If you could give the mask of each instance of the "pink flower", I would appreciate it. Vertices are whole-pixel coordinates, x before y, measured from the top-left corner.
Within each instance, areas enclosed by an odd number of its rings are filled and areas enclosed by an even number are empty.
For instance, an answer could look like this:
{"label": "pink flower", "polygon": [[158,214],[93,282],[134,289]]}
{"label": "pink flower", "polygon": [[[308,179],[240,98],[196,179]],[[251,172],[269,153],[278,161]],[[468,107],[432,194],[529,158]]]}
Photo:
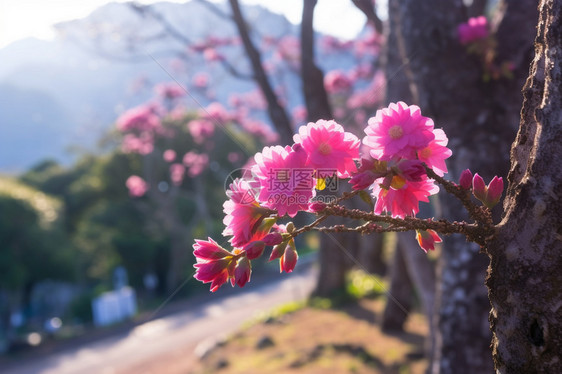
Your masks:
{"label": "pink flower", "polygon": [[246,255],[246,257],[250,260],[256,259],[262,255],[265,248],[265,242],[261,240],[257,240],[251,242],[244,246],[243,251]]}
{"label": "pink flower", "polygon": [[346,92],[351,89],[353,83],[345,74],[345,73],[339,70],[334,70],[327,73],[324,79],[324,83],[327,93],[337,93]]}
{"label": "pink flower", "polygon": [[463,45],[488,37],[489,33],[487,20],[485,16],[480,16],[471,18],[465,23],[460,24],[457,29],[459,41]]}
{"label": "pink flower", "polygon": [[307,154],[300,144],[295,144],[292,148],[288,146],[284,148],[280,146],[266,147],[254,157],[256,164],[252,168],[252,172],[259,182],[260,190],[258,200],[266,207],[277,210],[280,217],[286,214],[293,217],[301,210],[306,210],[311,199],[315,194],[312,175],[312,171],[306,168]]}
{"label": "pink flower", "polygon": [[293,119],[295,123],[299,124],[306,121],[307,115],[307,109],[303,106],[302,105],[294,108],[292,112]]}
{"label": "pink flower", "polygon": [[352,174],[351,178],[349,182],[354,190],[363,190],[367,188],[373,184],[375,180],[385,176],[388,172],[387,167],[387,163],[376,160],[369,158],[364,158],[361,160],[361,164],[356,174]]}
{"label": "pink flower", "polygon": [[428,146],[435,137],[433,130],[434,125],[432,120],[421,115],[420,108],[414,105],[410,106],[402,102],[392,103],[386,108],[377,111],[375,117],[370,118],[368,122],[368,126],[365,130],[366,136],[363,141],[370,149],[371,157],[381,160],[389,160],[395,158],[400,158],[415,159],[416,152]]}
{"label": "pink flower", "polygon": [[155,131],[161,128],[161,123],[159,117],[154,112],[153,108],[148,105],[141,106],[130,109],[123,113],[117,120],[117,126],[118,130],[123,132],[136,131]]}
{"label": "pink flower", "polygon": [[163,98],[170,100],[177,99],[175,98],[184,97],[185,93],[184,89],[175,82],[169,83],[164,83],[156,85],[155,88],[156,93]]}
{"label": "pink flower", "polygon": [[122,149],[124,153],[137,153],[143,155],[149,154],[153,151],[154,147],[154,137],[151,133],[143,132],[138,136],[134,134],[126,134],[123,139],[122,145]]}
{"label": "pink flower", "polygon": [[223,205],[223,210],[225,214],[223,221],[225,228],[222,234],[225,236],[233,236],[230,240],[231,244],[235,247],[241,247],[252,241],[261,240],[269,231],[273,223],[264,222],[264,218],[273,212],[260,206],[255,197],[255,193],[248,181],[241,179],[235,179],[232,183],[227,191],[229,198]]}
{"label": "pink flower", "polygon": [[205,88],[208,86],[209,82],[209,75],[206,73],[197,73],[193,78],[192,82],[195,87],[200,88]]}
{"label": "pink flower", "polygon": [[218,51],[214,48],[207,48],[203,51],[203,55],[206,61],[213,62],[220,61],[224,60],[224,56],[217,52]]}
{"label": "pink flower", "polygon": [[437,174],[437,175],[442,176],[448,171],[444,160],[452,155],[452,151],[446,147],[449,140],[442,129],[434,129],[433,134],[435,135],[435,139],[430,142],[428,146],[418,151],[418,159],[423,162]]}
{"label": "pink flower", "polygon": [[188,122],[187,127],[195,143],[200,144],[204,142],[204,140],[212,136],[214,133],[215,126],[210,120],[204,119],[195,119]]}
{"label": "pink flower", "polygon": [[231,116],[224,107],[223,105],[217,102],[213,102],[204,109],[199,110],[199,114],[201,118],[206,119],[223,124],[231,120]]}
{"label": "pink flower", "polygon": [[374,211],[377,214],[381,214],[384,212],[388,212],[394,217],[404,218],[406,216],[415,216],[419,211],[419,201],[429,202],[428,196],[435,194],[439,191],[439,187],[433,183],[434,182],[426,177],[418,182],[405,180],[402,176],[394,176],[388,188],[375,183],[373,186],[373,196],[377,199]]}
{"label": "pink flower", "polygon": [[220,286],[227,282],[229,278],[234,278],[235,274],[236,262],[235,254],[232,253],[219,246],[213,239],[209,238],[209,241],[197,240],[193,247],[197,263],[193,266],[197,269],[195,273],[194,278],[205,283],[211,282],[211,292],[215,292]]}
{"label": "pink flower", "polygon": [[170,166],[170,178],[173,184],[177,186],[181,185],[181,182],[182,184],[185,173],[185,166],[179,163],[175,163],[171,165]]}
{"label": "pink flower", "polygon": [[281,233],[277,232],[272,232],[268,234],[263,238],[263,242],[268,246],[273,246],[279,244],[283,241],[283,237]]}
{"label": "pink flower", "polygon": [[148,189],[148,184],[140,177],[135,175],[131,175],[126,181],[126,187],[128,188],[130,196],[135,197],[140,197],[144,195],[147,191]]}
{"label": "pink flower", "polygon": [[175,151],[171,149],[167,149],[169,150],[164,151],[163,155],[163,159],[167,162],[173,162],[176,158],[177,155]]}
{"label": "pink flower", "polygon": [[400,160],[396,166],[400,175],[408,181],[421,181],[426,174],[426,171],[422,164],[422,162],[418,160]]}
{"label": "pink flower", "polygon": [[190,151],[185,154],[182,161],[185,166],[189,168],[188,173],[190,177],[194,177],[202,173],[208,164],[209,158],[207,154],[197,154],[196,152]]}
{"label": "pink flower", "polygon": [[345,132],[342,126],[333,121],[320,120],[315,123],[309,123],[305,126],[299,127],[299,133],[294,135],[294,142],[301,145],[308,155],[306,166],[312,167],[317,170],[326,169],[331,169],[336,170],[339,178],[348,178],[351,172],[357,169],[353,160],[359,158],[359,151],[360,141],[356,136],[349,132]]}
{"label": "pink flower", "polygon": [[420,246],[426,253],[430,250],[435,250],[434,244],[442,242],[442,240],[437,233],[433,230],[416,230],[416,238]]}

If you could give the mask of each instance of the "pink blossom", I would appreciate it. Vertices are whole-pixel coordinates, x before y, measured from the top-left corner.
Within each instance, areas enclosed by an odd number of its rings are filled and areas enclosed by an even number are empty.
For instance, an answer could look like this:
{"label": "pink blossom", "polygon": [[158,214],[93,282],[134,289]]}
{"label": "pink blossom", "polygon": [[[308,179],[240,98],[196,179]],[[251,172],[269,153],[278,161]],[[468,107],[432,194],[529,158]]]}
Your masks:
{"label": "pink blossom", "polygon": [[205,88],[208,86],[209,82],[209,75],[206,73],[199,73],[195,74],[192,80],[193,85],[198,88]]}
{"label": "pink blossom", "polygon": [[208,237],[209,241],[197,240],[193,247],[197,263],[193,266],[197,269],[195,273],[194,278],[205,283],[211,282],[211,292],[215,292],[220,286],[227,282],[229,278],[234,278],[235,274],[236,262],[235,254],[229,252],[225,249],[221,247],[212,239]]}
{"label": "pink blossom", "polygon": [[261,240],[256,240],[249,243],[244,246],[243,251],[246,255],[246,257],[250,260],[256,259],[262,255],[265,248],[265,242]]}
{"label": "pink blossom", "polygon": [[442,129],[434,129],[433,133],[436,138],[430,142],[428,146],[418,151],[418,159],[423,162],[437,174],[437,175],[442,176],[448,171],[444,160],[452,155],[452,151],[446,147],[449,140]]}
{"label": "pink blossom", "polygon": [[177,155],[175,151],[171,149],[167,149],[169,150],[164,151],[163,155],[163,159],[167,162],[172,162],[176,159]]}
{"label": "pink blossom", "polygon": [[404,178],[409,181],[421,181],[426,174],[426,171],[421,161],[417,160],[402,160],[397,163],[396,167],[398,170],[398,174]]}
{"label": "pink blossom", "polygon": [[130,196],[133,197],[139,197],[144,196],[148,189],[148,184],[141,177],[134,175],[130,175],[126,181],[126,187],[128,188]]}
{"label": "pink blossom", "polygon": [[433,230],[416,230],[416,238],[420,246],[426,253],[430,250],[434,250],[435,248],[434,244],[442,242],[442,240],[437,233]]}
{"label": "pink blossom", "polygon": [[386,162],[382,162],[371,158],[361,158],[361,164],[357,172],[352,174],[349,182],[354,190],[363,190],[367,188],[373,184],[375,180],[384,177],[388,173],[387,164]]}
{"label": "pink blossom", "polygon": [[294,135],[294,142],[301,145],[308,155],[306,165],[317,170],[324,169],[329,169],[336,170],[339,178],[348,178],[351,172],[356,169],[354,159],[359,158],[359,151],[360,141],[356,136],[349,132],[345,132],[342,126],[334,121],[319,120],[315,123],[309,123],[299,128],[299,133]]}
{"label": "pink blossom", "polygon": [[406,180],[400,176],[394,176],[388,189],[376,183],[373,186],[373,196],[377,199],[374,211],[377,214],[381,214],[384,212],[388,212],[394,217],[404,218],[406,216],[415,216],[419,211],[419,201],[429,202],[428,196],[438,193],[439,188],[432,180],[425,178],[418,182]]}
{"label": "pink blossom", "polygon": [[347,77],[345,73],[339,70],[332,70],[325,75],[324,82],[325,88],[328,93],[339,93],[346,92],[351,89],[352,85],[352,81]]}
{"label": "pink blossom", "polygon": [[223,105],[217,102],[213,102],[204,109],[199,110],[199,114],[201,118],[206,119],[224,124],[232,119],[231,116],[224,107]]}
{"label": "pink blossom", "polygon": [[265,244],[265,245],[270,246],[278,245],[279,244],[283,241],[283,237],[281,233],[277,232],[272,232],[268,234],[262,239]]}
{"label": "pink blossom", "polygon": [[155,88],[156,93],[163,98],[170,100],[185,96],[185,90],[176,83],[172,82],[173,83],[164,83],[156,85]]}
{"label": "pink blossom", "polygon": [[153,107],[146,105],[141,106],[130,109],[123,113],[117,120],[117,126],[118,130],[123,132],[136,131],[154,131],[160,128],[161,126],[160,118],[154,114]]}
{"label": "pink blossom", "polygon": [[128,134],[124,136],[121,147],[124,153],[137,153],[143,155],[149,154],[153,151],[154,147],[154,136],[150,133],[144,132],[137,136],[134,134]]}
{"label": "pink blossom", "polygon": [[252,167],[252,172],[259,182],[260,188],[258,200],[266,207],[277,210],[280,217],[286,214],[293,217],[301,210],[306,210],[311,199],[315,194],[312,175],[312,171],[305,168],[307,160],[307,153],[300,144],[295,144],[292,148],[288,146],[284,148],[280,146],[265,147],[261,152],[256,154],[254,158],[257,164]]}
{"label": "pink blossom", "polygon": [[170,178],[173,184],[177,186],[181,185],[181,182],[182,184],[185,173],[185,166],[179,163],[175,163],[171,165],[170,166]]}
{"label": "pink blossom", "polygon": [[475,41],[483,39],[488,37],[489,33],[487,20],[485,16],[480,16],[471,18],[465,23],[460,24],[457,29],[458,34],[459,42],[464,45]]}
{"label": "pink blossom", "polygon": [[235,163],[241,160],[241,154],[237,152],[229,152],[227,156],[228,161],[232,163]]}
{"label": "pink blossom", "polygon": [[206,61],[213,62],[220,61],[224,60],[224,56],[217,52],[218,51],[214,48],[207,48],[203,51],[203,55]]}
{"label": "pink blossom", "polygon": [[300,106],[295,107],[292,112],[292,114],[294,122],[298,124],[303,122],[306,121],[307,115],[307,110],[304,106],[300,105]]}
{"label": "pink blossom", "polygon": [[277,57],[288,62],[295,63],[299,62],[300,58],[300,39],[294,36],[284,36],[278,41],[276,53]]}
{"label": "pink blossom", "polygon": [[384,96],[386,88],[386,80],[383,72],[377,72],[373,78],[371,82],[367,88],[362,90],[358,90],[351,95],[347,101],[347,106],[352,109],[363,107],[372,107],[376,105],[381,102]]}
{"label": "pink blossom", "polygon": [[204,154],[197,154],[196,152],[190,151],[185,154],[182,161],[185,166],[189,168],[188,173],[190,177],[195,177],[202,173],[208,164],[209,160],[208,155]]}
{"label": "pink blossom", "polygon": [[223,210],[225,214],[223,221],[225,228],[222,234],[225,236],[233,236],[230,240],[231,244],[235,247],[241,247],[254,240],[261,240],[268,232],[271,225],[267,224],[262,226],[264,219],[273,212],[260,206],[255,197],[255,192],[249,181],[241,179],[235,179],[232,183],[227,191],[229,198],[223,205]]}
{"label": "pink blossom", "polygon": [[377,111],[375,117],[370,118],[368,122],[368,126],[365,130],[366,136],[363,141],[370,149],[371,157],[381,160],[389,160],[395,158],[401,158],[414,159],[416,156],[416,152],[428,146],[435,137],[433,130],[434,125],[431,119],[421,115],[420,108],[414,105],[410,106],[402,102],[392,103],[386,108]]}
{"label": "pink blossom", "polygon": [[195,119],[188,122],[187,127],[189,132],[193,139],[196,144],[202,144],[205,140],[211,137],[214,133],[215,127],[212,121],[205,119]]}

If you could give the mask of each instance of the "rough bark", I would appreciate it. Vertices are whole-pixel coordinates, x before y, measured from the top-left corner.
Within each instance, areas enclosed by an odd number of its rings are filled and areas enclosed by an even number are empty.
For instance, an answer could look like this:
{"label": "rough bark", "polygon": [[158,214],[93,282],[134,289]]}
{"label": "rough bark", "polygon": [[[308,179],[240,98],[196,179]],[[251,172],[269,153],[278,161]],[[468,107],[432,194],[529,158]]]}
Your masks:
{"label": "rough bark", "polygon": [[493,335],[493,355],[497,373],[562,373],[562,365],[562,233],[562,201],[559,196],[562,189],[562,106],[562,0],[546,0],[541,3],[537,37],[535,41],[535,55],[529,78],[524,88],[524,101],[519,132],[511,151],[512,162],[509,174],[509,184],[504,202],[505,213],[502,221],[497,227],[497,237],[487,247],[491,262],[487,283],[492,308],[490,319]]}
{"label": "rough bark", "polygon": [[233,17],[243,43],[246,54],[250,61],[254,73],[253,77],[263,94],[268,104],[268,114],[274,126],[280,135],[282,144],[292,144],[293,129],[288,115],[285,109],[280,103],[270,83],[261,61],[261,56],[258,50],[253,43],[250,37],[246,23],[241,12],[238,0],[229,0],[232,9]]}
{"label": "rough bark", "polygon": [[[401,16],[401,29],[405,47],[419,95],[419,102],[423,114],[433,117],[437,127],[443,127],[449,138],[449,146],[455,154],[448,161],[450,179],[456,180],[463,169],[470,167],[489,181],[493,175],[505,175],[508,168],[509,143],[516,131],[521,100],[519,89],[522,85],[525,70],[528,63],[525,58],[532,44],[535,1],[528,0],[508,1],[498,29],[498,56],[515,64],[514,78],[484,81],[481,61],[473,55],[469,55],[457,39],[456,32],[457,25],[466,20],[466,9],[461,0],[435,0],[429,1],[399,0]],[[440,284],[437,297],[438,307],[437,319],[438,335],[432,371],[436,373],[462,373],[491,372],[493,367],[489,346],[490,334],[486,320],[489,309],[486,290],[478,280],[484,280],[487,261],[476,246],[467,244],[461,236],[451,236],[445,240],[440,267]],[[466,219],[457,203],[447,199],[444,205],[444,215],[451,219]],[[517,45],[511,40],[519,40]]]}

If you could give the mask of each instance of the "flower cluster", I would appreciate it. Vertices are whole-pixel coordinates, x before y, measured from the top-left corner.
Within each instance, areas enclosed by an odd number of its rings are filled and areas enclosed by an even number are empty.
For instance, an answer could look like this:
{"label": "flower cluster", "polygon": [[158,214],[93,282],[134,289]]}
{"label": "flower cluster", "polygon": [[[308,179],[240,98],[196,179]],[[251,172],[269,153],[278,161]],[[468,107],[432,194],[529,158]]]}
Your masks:
{"label": "flower cluster", "polygon": [[357,173],[353,175],[350,181],[354,189],[359,190],[371,188],[373,195],[376,199],[375,213],[379,214],[386,212],[393,216],[402,218],[415,215],[419,212],[419,201],[429,202],[428,197],[436,193],[440,190],[433,180],[429,179],[425,171],[424,164],[442,177],[447,171],[444,160],[452,155],[452,151],[446,147],[448,140],[444,132],[440,129],[435,129],[433,121],[429,118],[422,116],[419,106],[409,106],[403,102],[391,103],[389,107],[377,111],[376,115],[369,120],[365,130],[366,136],[363,141],[369,153],[363,158],[361,166]]}
{"label": "flower cluster", "polygon": [[[353,189],[368,196],[363,190],[370,190],[375,200],[374,213],[378,215],[386,213],[395,218],[414,217],[419,211],[419,202],[429,202],[428,197],[440,190],[428,173],[448,188],[452,186],[460,195],[472,188],[473,195],[490,209],[498,202],[503,188],[502,179],[495,177],[487,187],[478,173],[473,176],[469,171],[463,172],[458,186],[441,178],[448,171],[444,161],[453,154],[447,146],[448,140],[443,130],[435,128],[432,120],[422,115],[419,107],[398,102],[378,111],[368,122],[363,140],[363,155],[360,154],[361,140],[333,120],[320,120],[300,127],[292,145],[266,147],[254,156],[255,163],[251,168],[251,177],[245,176],[232,182],[227,193],[228,199],[223,206],[225,228],[222,235],[228,237],[233,250],[229,252],[211,239],[204,241],[197,240],[194,246],[196,278],[206,283],[210,282],[212,292],[229,280],[234,285],[244,286],[250,279],[251,261],[261,256],[268,246],[272,247],[269,260],[279,259],[280,271],[292,272],[299,258],[293,237],[306,230],[295,228],[292,222],[282,226],[278,221],[287,215],[291,217],[302,211],[323,215],[339,212],[345,208],[333,202],[327,203],[316,199],[316,190],[322,189],[329,178],[348,178]],[[416,236],[420,246],[426,252],[434,249],[441,239],[436,231],[426,225],[426,229],[416,229]],[[370,230],[378,225],[363,226],[356,229]],[[315,223],[308,226],[306,231],[322,220],[322,216]]]}

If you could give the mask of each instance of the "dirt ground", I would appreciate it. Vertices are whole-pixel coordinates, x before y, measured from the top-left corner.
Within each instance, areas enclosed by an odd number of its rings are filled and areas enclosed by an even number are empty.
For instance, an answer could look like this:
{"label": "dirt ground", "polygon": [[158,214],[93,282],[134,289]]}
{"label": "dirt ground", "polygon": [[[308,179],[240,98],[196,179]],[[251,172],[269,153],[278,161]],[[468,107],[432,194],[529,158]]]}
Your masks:
{"label": "dirt ground", "polygon": [[231,336],[211,339],[196,346],[190,345],[182,346],[159,357],[127,369],[119,374],[245,374],[346,373],[377,373],[422,374],[428,363],[423,357],[424,338],[427,333],[427,324],[420,314],[411,315],[405,327],[406,332],[390,335],[382,333],[378,326],[385,301],[379,299],[364,299],[340,308],[296,307],[287,306],[246,326]]}

